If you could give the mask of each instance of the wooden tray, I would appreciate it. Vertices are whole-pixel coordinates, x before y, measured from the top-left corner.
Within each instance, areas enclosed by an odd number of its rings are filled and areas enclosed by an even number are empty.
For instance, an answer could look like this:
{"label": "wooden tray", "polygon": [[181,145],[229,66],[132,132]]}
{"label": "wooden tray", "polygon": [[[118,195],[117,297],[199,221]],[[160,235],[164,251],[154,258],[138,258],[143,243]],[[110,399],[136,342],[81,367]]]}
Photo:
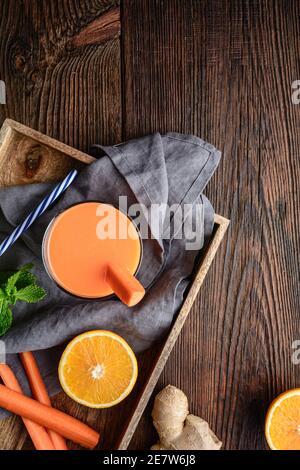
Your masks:
{"label": "wooden tray", "polygon": [[[121,404],[109,410],[88,410],[62,398],[64,409],[69,408],[72,413],[82,417],[97,429],[104,430],[101,448],[112,448],[123,450],[127,448],[143,412],[187,317],[227,229],[229,221],[223,217],[216,215],[213,235],[210,242],[201,255],[194,277],[181,308],[167,337],[149,351],[139,355],[138,359],[140,373],[134,392]],[[79,168],[94,161],[93,157],[46,136],[30,128],[9,119],[6,119],[0,131],[0,186],[6,186],[59,180],[72,168]],[[120,425],[120,421],[124,423],[123,430]],[[1,447],[1,434],[0,430],[0,449]]]}

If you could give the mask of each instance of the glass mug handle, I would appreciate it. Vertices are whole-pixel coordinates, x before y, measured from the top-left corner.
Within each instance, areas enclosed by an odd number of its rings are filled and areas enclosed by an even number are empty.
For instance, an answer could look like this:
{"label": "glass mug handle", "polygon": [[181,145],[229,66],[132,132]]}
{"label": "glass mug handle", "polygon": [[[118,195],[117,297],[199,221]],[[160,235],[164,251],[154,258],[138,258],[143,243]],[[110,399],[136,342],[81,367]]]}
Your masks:
{"label": "glass mug handle", "polygon": [[106,267],[106,271],[105,280],[109,285],[117,297],[124,303],[130,307],[134,306],[141,301],[145,294],[145,289],[137,279],[130,273],[128,269],[124,268],[116,263],[109,263]]}

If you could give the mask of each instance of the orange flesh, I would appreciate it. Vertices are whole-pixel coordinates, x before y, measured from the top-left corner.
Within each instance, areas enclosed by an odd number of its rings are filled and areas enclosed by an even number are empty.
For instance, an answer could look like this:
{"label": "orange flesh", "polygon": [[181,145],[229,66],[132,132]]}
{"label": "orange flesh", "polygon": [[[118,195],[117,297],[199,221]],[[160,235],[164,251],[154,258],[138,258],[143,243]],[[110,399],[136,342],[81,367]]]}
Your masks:
{"label": "orange flesh", "polygon": [[[114,293],[105,280],[107,263],[114,262],[129,270],[130,274],[135,274],[139,264],[141,253],[141,246],[138,233],[132,221],[125,215],[111,205],[94,202],[86,202],[69,208],[57,217],[49,228],[45,238],[44,256],[49,273],[60,286],[72,294],[82,297],[94,298],[106,296]],[[98,232],[103,233],[100,240]],[[109,237],[105,237],[109,230]]]}
{"label": "orange flesh", "polygon": [[68,355],[67,361],[62,367],[61,374],[63,374],[64,382],[72,393],[82,400],[95,404],[100,403],[104,406],[118,399],[126,390],[130,384],[135,373],[134,364],[131,357],[125,349],[122,343],[115,340],[114,336],[89,336],[74,345]]}
{"label": "orange flesh", "polygon": [[300,396],[295,395],[285,399],[274,411],[270,431],[270,436],[275,447],[280,450],[300,450]]}

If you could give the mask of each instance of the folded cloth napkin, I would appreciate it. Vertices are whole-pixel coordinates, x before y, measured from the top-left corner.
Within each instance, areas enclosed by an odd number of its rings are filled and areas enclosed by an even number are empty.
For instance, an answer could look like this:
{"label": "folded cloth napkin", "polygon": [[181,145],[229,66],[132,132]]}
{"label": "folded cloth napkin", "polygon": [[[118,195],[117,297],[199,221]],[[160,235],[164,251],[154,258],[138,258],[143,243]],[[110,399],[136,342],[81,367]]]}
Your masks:
{"label": "folded cloth napkin", "polygon": [[[169,133],[165,135],[155,134],[110,147],[94,146],[93,151],[99,158],[82,170],[77,179],[57,203],[35,222],[31,228],[0,258],[0,271],[17,268],[26,263],[32,262],[40,283],[49,294],[41,303],[31,305],[20,302],[13,307],[14,323],[9,332],[0,339],[5,342],[7,360],[13,367],[26,391],[27,385],[16,353],[23,351],[34,351],[49,390],[52,394],[58,391],[57,378],[57,361],[65,342],[80,333],[94,329],[109,329],[123,336],[137,353],[144,350],[168,332],[174,316],[180,307],[199,250],[213,231],[214,209],[202,192],[217,166],[221,155],[213,146],[194,136]],[[46,274],[41,257],[41,244],[46,227],[55,215],[72,204],[87,200],[98,200],[119,206],[119,196],[126,196],[128,207],[137,203],[142,205],[144,217],[148,220],[149,238],[143,241],[143,258],[138,277],[147,290],[143,301],[133,308],[129,308],[116,299],[96,300],[83,300],[70,295],[59,288]],[[0,189],[0,240],[10,233],[50,190],[50,184],[34,184]],[[199,246],[188,245],[194,235],[193,229],[189,223],[183,237],[178,236],[179,225],[174,223],[168,233],[167,213],[170,206],[191,216],[193,222],[202,221],[197,226]],[[160,217],[164,218],[164,224],[157,223]],[[199,209],[203,215],[199,219]],[[187,206],[189,212],[183,212]]]}

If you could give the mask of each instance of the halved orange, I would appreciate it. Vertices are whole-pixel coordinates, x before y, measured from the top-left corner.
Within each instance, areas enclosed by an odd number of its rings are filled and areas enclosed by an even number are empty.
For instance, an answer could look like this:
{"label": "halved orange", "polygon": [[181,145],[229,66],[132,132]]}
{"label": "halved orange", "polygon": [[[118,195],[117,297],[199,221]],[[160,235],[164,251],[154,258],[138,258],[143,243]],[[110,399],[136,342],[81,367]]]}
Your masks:
{"label": "halved orange", "polygon": [[77,402],[92,408],[107,408],[117,404],[127,397],[133,388],[137,378],[138,370],[137,361],[134,353],[125,340],[118,335],[112,332],[103,330],[94,330],[82,334],[73,339],[68,345],[62,355],[59,365],[58,372],[61,385],[66,394]]}
{"label": "halved orange", "polygon": [[272,450],[300,450],[300,388],[296,388],[285,392],[278,396],[271,404],[267,414],[265,426],[265,433],[268,444]]}

